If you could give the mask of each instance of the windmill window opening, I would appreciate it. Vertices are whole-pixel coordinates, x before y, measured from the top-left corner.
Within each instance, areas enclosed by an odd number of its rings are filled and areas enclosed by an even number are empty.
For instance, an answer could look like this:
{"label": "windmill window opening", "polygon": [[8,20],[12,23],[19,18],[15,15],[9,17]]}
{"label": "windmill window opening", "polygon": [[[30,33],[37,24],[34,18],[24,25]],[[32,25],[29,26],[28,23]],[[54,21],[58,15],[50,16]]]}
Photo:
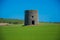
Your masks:
{"label": "windmill window opening", "polygon": [[31,17],[34,18],[34,16]]}

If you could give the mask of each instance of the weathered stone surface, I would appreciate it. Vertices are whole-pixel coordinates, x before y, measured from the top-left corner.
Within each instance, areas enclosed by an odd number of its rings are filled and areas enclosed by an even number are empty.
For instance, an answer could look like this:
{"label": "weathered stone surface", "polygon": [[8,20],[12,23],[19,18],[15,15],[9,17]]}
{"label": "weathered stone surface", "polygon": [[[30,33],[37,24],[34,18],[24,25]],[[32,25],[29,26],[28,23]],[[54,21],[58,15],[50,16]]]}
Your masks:
{"label": "weathered stone surface", "polygon": [[38,11],[36,10],[25,10],[25,20],[24,25],[34,25],[38,24]]}

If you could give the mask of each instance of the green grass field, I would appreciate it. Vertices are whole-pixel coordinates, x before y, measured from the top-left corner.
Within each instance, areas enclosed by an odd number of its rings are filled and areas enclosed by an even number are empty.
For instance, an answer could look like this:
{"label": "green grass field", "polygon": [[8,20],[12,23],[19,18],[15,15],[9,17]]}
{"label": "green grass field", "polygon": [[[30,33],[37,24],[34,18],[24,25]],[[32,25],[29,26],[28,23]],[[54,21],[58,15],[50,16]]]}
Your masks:
{"label": "green grass field", "polygon": [[0,40],[60,40],[60,33],[59,35],[60,31],[60,24],[50,23],[41,23],[37,26],[23,26],[22,24],[14,25],[2,26],[0,26]]}

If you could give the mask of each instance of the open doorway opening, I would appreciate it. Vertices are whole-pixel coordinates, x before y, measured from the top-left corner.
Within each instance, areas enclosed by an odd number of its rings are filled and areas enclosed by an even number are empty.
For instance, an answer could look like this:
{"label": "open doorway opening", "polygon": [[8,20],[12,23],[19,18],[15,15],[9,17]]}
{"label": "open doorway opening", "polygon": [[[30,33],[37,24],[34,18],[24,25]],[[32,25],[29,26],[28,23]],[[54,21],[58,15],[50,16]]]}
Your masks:
{"label": "open doorway opening", "polygon": [[32,19],[32,25],[36,24],[35,23],[34,19],[33,21]]}

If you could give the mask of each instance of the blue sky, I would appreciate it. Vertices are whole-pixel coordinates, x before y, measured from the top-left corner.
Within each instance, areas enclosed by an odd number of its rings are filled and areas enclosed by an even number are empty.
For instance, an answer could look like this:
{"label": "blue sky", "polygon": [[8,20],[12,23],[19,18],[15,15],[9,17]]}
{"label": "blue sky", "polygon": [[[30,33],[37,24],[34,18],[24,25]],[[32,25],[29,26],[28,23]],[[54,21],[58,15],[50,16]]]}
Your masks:
{"label": "blue sky", "polygon": [[24,13],[25,15],[24,10],[38,10],[39,17],[39,21],[46,22],[60,22],[60,0],[0,0],[0,10],[1,8],[0,13],[0,18],[8,18],[19,19],[24,20]]}

